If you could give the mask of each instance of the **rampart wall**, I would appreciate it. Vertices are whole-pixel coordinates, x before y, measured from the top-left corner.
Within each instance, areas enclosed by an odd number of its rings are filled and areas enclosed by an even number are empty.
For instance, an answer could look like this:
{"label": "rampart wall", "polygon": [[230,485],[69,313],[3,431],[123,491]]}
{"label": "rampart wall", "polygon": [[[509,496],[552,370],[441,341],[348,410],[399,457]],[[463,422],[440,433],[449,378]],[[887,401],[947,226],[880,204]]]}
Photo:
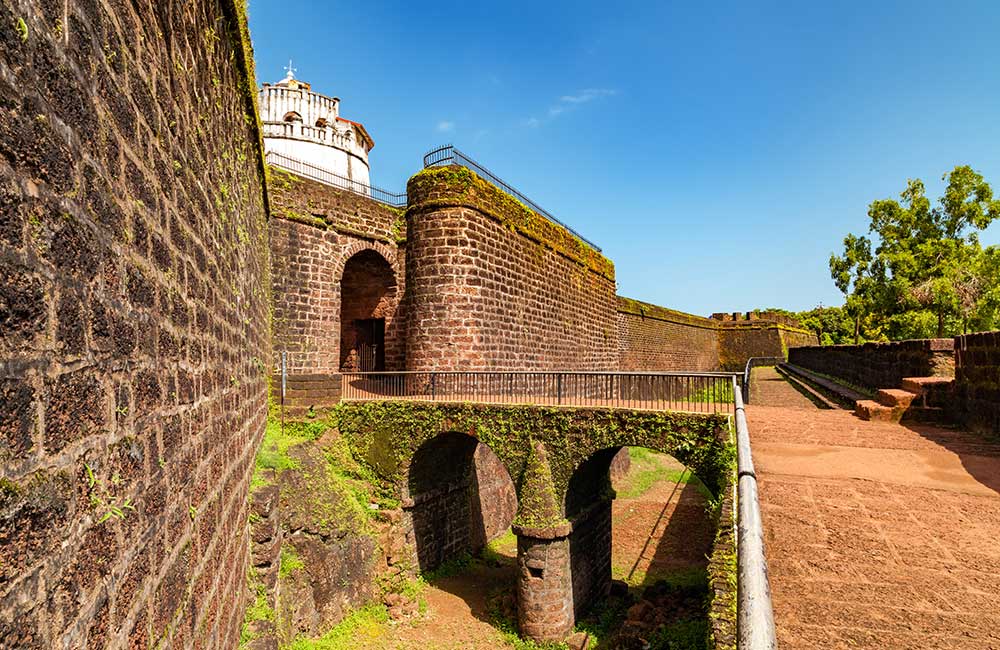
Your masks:
{"label": "rampart wall", "polygon": [[993,435],[1000,435],[1000,331],[995,331],[961,336],[955,339],[955,401],[954,414],[959,421],[974,430]]}
{"label": "rampart wall", "polygon": [[787,324],[757,319],[741,320],[724,320],[721,314],[706,318],[669,309],[619,296],[617,300],[618,326],[619,366],[622,371],[741,371],[750,357],[785,357],[790,347],[818,343],[815,334]]}
{"label": "rampart wall", "polygon": [[719,323],[715,321],[618,296],[617,301],[619,364],[621,371],[678,370],[714,370],[720,368],[719,349]]}
{"label": "rampart wall", "polygon": [[263,163],[254,99],[255,85],[242,5],[235,2],[51,2],[16,0],[0,4],[0,648],[236,648],[243,616],[248,543],[246,493],[266,414],[266,363],[269,358],[268,255]]}
{"label": "rampart wall", "polygon": [[812,346],[792,348],[789,352],[789,362],[810,370],[835,377],[869,390],[900,387],[904,377],[954,376],[954,339],[921,339],[883,343],[868,343],[856,345]]}

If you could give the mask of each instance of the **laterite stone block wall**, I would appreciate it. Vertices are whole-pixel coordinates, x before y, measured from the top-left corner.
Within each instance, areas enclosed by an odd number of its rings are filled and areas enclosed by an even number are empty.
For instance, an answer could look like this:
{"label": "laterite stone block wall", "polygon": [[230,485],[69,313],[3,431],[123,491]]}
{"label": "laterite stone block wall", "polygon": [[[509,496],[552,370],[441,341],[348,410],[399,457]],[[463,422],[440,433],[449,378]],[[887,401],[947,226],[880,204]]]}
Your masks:
{"label": "laterite stone block wall", "polygon": [[1000,332],[996,331],[960,336],[955,338],[955,416],[966,426],[976,431],[994,435],[1000,435]]}
{"label": "laterite stone block wall", "polygon": [[341,353],[341,281],[346,263],[352,256],[369,250],[378,253],[393,269],[396,283],[393,302],[386,309],[386,369],[401,371],[404,367],[405,321],[399,306],[405,291],[405,221],[401,211],[359,195],[285,172],[271,167],[269,187],[273,217],[271,225],[274,349],[276,354],[283,350],[288,352],[288,372],[292,375],[331,375],[339,372]]}
{"label": "laterite stone block wall", "polygon": [[619,296],[617,302],[618,338],[620,371],[671,371],[675,370],[712,371],[719,368],[719,325],[717,321],[671,310]]}
{"label": "laterite stone block wall", "polygon": [[866,343],[862,345],[811,346],[792,348],[789,352],[789,363],[844,380],[870,390],[899,387],[904,377],[955,376],[954,339],[920,339],[885,343]]}
{"label": "laterite stone block wall", "polygon": [[270,356],[268,321],[268,260],[263,168],[253,97],[255,87],[242,7],[229,0],[134,2],[11,0],[0,5],[0,648],[41,648],[236,648],[244,609],[249,479],[266,414],[266,363]]}
{"label": "laterite stone block wall", "polygon": [[619,296],[617,300],[618,322],[619,362],[621,371],[741,371],[750,357],[785,357],[790,346],[817,344],[816,334],[788,325],[786,317],[773,321],[763,320],[756,313],[752,319],[740,320],[723,320],[724,314],[717,314],[711,319],[669,309]]}
{"label": "laterite stone block wall", "polygon": [[614,370],[618,368],[614,271],[610,262],[564,229],[543,219],[465,168],[447,167],[427,169],[410,179],[407,246],[408,328],[406,357],[408,370],[535,370],[554,369]]}

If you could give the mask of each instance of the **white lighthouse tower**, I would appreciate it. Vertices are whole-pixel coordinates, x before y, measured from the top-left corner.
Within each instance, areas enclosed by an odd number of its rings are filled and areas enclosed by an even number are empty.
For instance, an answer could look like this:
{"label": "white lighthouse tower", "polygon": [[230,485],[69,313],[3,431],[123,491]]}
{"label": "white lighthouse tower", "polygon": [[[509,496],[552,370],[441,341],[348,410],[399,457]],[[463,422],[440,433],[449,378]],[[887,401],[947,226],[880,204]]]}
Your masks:
{"label": "white lighthouse tower", "polygon": [[312,91],[310,84],[294,78],[294,71],[289,64],[285,79],[275,84],[264,83],[259,97],[265,152],[274,154],[274,162],[283,167],[299,169],[302,162],[301,170],[314,175],[319,170],[334,174],[348,180],[368,185],[370,181],[369,152],[374,146],[374,142],[362,124],[342,118],[339,113],[340,98],[326,96]]}

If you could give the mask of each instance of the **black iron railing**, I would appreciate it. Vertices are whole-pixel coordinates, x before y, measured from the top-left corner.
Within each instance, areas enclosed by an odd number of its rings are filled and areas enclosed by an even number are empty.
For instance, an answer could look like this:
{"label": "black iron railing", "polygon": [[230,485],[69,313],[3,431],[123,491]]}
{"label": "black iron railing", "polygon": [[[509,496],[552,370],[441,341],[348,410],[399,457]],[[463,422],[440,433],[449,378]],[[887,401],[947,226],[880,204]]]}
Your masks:
{"label": "black iron railing", "polygon": [[503,191],[513,196],[535,212],[567,230],[600,253],[602,249],[575,230],[548,212],[486,168],[473,160],[452,145],[445,145],[429,151],[424,157],[424,168],[435,166],[455,164],[466,167],[496,186]]}
{"label": "black iron railing", "polygon": [[611,372],[447,372],[342,372],[342,400],[350,401],[397,400],[485,403],[606,407],[730,414],[734,412],[733,385],[739,385],[740,375],[729,373],[633,373]]}
{"label": "black iron railing", "polygon": [[265,157],[267,163],[285,170],[340,189],[344,189],[394,207],[407,207],[407,198],[406,194],[393,193],[386,190],[353,180],[309,163],[272,151],[267,153]]}

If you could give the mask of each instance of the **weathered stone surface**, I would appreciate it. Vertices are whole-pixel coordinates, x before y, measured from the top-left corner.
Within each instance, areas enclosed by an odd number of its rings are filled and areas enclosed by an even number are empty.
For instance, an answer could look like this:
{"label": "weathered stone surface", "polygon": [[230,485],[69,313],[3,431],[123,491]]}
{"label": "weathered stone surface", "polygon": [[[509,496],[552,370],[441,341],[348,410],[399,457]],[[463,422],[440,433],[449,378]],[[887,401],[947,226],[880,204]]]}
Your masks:
{"label": "weathered stone surface", "polygon": [[254,452],[263,433],[267,386],[260,362],[269,359],[266,223],[263,167],[252,98],[251,62],[240,3],[224,0],[190,2],[52,2],[48,0],[15,0],[0,4],[0,367],[0,599],[0,646],[58,648],[190,647],[230,649],[238,645],[248,544],[246,495]]}
{"label": "weathered stone surface", "polygon": [[298,466],[281,472],[278,478],[280,521],[282,532],[282,563],[292,556],[299,567],[282,566],[278,605],[283,626],[281,637],[290,641],[299,635],[316,636],[335,625],[350,611],[371,599],[375,592],[375,578],[381,567],[378,561],[381,557],[376,541],[378,534],[360,512],[354,496],[330,475],[331,469],[322,445],[308,442],[289,451]]}

